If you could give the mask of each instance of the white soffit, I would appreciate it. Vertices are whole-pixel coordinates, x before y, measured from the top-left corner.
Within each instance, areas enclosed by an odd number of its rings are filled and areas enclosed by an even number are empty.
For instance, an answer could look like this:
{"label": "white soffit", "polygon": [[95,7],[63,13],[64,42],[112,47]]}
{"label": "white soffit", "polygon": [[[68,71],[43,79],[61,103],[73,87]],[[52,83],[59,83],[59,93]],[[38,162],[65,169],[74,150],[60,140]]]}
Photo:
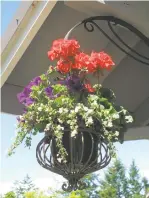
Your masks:
{"label": "white soffit", "polygon": [[129,23],[135,27],[143,33],[148,37],[149,37],[149,1],[105,1],[102,0],[98,1],[65,1],[65,5],[66,5],[72,8],[81,12],[83,12],[91,16],[95,16],[104,15],[114,16],[123,20],[124,20]]}

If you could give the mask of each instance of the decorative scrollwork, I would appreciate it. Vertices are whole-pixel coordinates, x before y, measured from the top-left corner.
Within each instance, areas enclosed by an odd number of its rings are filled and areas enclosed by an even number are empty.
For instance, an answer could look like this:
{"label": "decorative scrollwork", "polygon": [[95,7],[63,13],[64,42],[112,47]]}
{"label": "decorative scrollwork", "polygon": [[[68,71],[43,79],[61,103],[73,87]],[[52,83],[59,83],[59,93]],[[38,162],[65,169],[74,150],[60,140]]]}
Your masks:
{"label": "decorative scrollwork", "polygon": [[71,192],[71,191],[79,189],[80,190],[85,189],[87,186],[88,185],[84,182],[78,180],[78,179],[73,178],[69,180],[68,180],[67,184],[66,182],[62,185],[62,189],[65,191]]}
{"label": "decorative scrollwork", "polygon": [[[148,38],[141,32],[133,26],[125,21],[115,17],[111,16],[93,16],[95,17],[90,17],[86,19],[85,19],[77,24],[66,34],[65,38],[67,39],[69,38],[72,31],[77,27],[81,25],[84,25],[85,30],[89,32],[91,32],[95,31],[95,28],[99,30],[104,36],[120,50],[126,54],[133,59],[145,65],[148,65],[149,67],[149,57],[145,56],[142,54],[141,54],[129,46],[113,29],[111,24],[113,24],[115,26],[120,25],[120,26],[125,28],[136,35],[137,36],[143,41],[145,45],[149,48],[149,38]],[[97,22],[100,21],[106,21],[109,27],[109,31],[117,38],[119,42],[116,42],[115,43],[114,39],[109,36],[100,26]],[[122,45],[121,47],[119,43],[123,44]],[[128,50],[124,49],[127,48]],[[130,50],[130,52],[127,51]],[[123,46],[125,47],[122,47]]]}

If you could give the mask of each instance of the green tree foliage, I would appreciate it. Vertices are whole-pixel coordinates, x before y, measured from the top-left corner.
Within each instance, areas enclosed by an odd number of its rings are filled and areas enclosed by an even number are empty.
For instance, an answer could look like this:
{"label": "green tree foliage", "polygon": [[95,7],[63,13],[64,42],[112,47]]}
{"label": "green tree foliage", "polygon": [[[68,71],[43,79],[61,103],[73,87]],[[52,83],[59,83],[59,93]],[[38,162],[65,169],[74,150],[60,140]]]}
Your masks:
{"label": "green tree foliage", "polygon": [[105,179],[100,182],[100,186],[99,195],[102,197],[108,197],[110,198],[110,196],[116,198],[123,197],[121,196],[128,198],[128,193],[129,195],[128,188],[128,182],[126,177],[126,173],[124,165],[118,160],[116,160],[112,166],[108,168],[108,169],[105,174],[104,178]]}
{"label": "green tree foliage", "polygon": [[16,181],[14,184],[14,191],[16,195],[17,198],[25,198],[25,193],[27,192],[36,190],[35,186],[32,181],[30,177],[27,175],[26,176],[23,180],[24,181]]}
{"label": "green tree foliage", "polygon": [[82,182],[84,182],[88,185],[86,189],[74,191],[70,193],[61,190],[53,191],[52,188],[49,188],[47,195],[43,192],[36,189],[29,176],[26,176],[22,182],[16,182],[15,185],[14,192],[9,192],[2,198],[146,198],[146,196],[149,190],[149,181],[145,178],[141,178],[137,166],[136,167],[134,160],[132,163],[127,173],[129,174],[127,174],[124,166],[120,160],[115,160],[113,164],[109,167],[107,169],[104,176],[103,180],[99,180],[99,178],[97,174],[90,174],[86,176],[82,179]]}
{"label": "green tree foliage", "polygon": [[142,190],[142,184],[140,180],[139,170],[138,169],[135,164],[134,159],[133,161],[130,168],[129,173],[129,183],[130,193],[132,197],[136,197],[136,196],[140,195],[140,191]]}
{"label": "green tree foliage", "polygon": [[33,192],[29,192],[25,193],[25,198],[51,198],[43,193],[45,192],[40,191],[42,192],[38,192],[34,191]]}
{"label": "green tree foliage", "polygon": [[142,180],[139,174],[139,170],[136,165],[134,160],[133,160],[129,170],[129,180],[128,180],[130,192],[130,198],[140,198],[145,197],[145,195],[147,192],[147,188],[149,187],[149,183],[147,179],[146,178],[142,178]]}
{"label": "green tree foliage", "polygon": [[106,171],[104,179],[100,182],[100,185],[99,196],[103,198],[145,198],[146,192],[147,194],[147,189],[149,185],[148,180],[145,178],[141,179],[138,168],[136,166],[134,161],[133,160],[128,173],[128,177],[126,177],[126,171],[124,166],[121,162],[120,160],[116,160],[112,166],[107,169],[109,170]]}
{"label": "green tree foliage", "polygon": [[9,192],[4,195],[4,198],[16,198],[16,196],[14,192],[12,191]]}

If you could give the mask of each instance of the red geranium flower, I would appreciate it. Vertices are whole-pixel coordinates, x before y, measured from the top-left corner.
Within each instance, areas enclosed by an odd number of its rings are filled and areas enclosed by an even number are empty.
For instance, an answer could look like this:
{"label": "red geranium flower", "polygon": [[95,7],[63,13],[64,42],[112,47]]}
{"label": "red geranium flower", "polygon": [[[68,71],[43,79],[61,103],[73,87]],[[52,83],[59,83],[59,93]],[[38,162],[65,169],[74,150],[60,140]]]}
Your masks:
{"label": "red geranium flower", "polygon": [[79,50],[80,46],[78,42],[78,41],[71,39],[73,40],[58,39],[53,42],[52,47],[50,51],[48,51],[48,55],[49,59],[53,60],[61,58],[65,59],[69,59],[67,58],[75,55],[79,52]]}
{"label": "red geranium flower", "polygon": [[74,69],[80,69],[85,68],[89,71],[87,72],[93,72],[94,70],[94,65],[92,61],[91,60],[90,56],[82,52],[83,53],[80,53],[75,56],[75,60]]}
{"label": "red geranium flower", "polygon": [[114,64],[115,66],[115,64],[110,56],[104,52],[98,52],[100,53],[92,52],[91,54],[91,58],[95,65],[94,65],[97,71],[97,68],[110,70],[111,69]]}
{"label": "red geranium flower", "polygon": [[85,86],[85,87],[88,91],[88,92],[92,93],[96,91],[95,90],[91,85],[92,84],[87,83],[83,85]]}
{"label": "red geranium flower", "polygon": [[70,72],[72,64],[70,61],[60,60],[57,62],[57,70],[61,72],[62,73],[66,74],[66,73]]}

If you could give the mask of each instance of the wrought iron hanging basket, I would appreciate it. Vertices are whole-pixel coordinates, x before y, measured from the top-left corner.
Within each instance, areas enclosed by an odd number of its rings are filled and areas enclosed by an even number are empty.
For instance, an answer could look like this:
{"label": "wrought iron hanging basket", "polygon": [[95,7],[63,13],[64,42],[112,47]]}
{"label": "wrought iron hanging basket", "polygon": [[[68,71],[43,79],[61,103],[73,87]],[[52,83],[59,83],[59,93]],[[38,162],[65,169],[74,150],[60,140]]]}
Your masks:
{"label": "wrought iron hanging basket", "polygon": [[71,136],[71,132],[70,128],[65,126],[64,133],[62,141],[63,141],[63,145],[67,152],[67,159],[66,157],[67,162],[65,163],[58,161],[58,151],[59,149],[56,144],[55,137],[54,137],[47,133],[43,139],[39,143],[36,150],[36,155],[38,163],[43,167],[51,171],[61,175],[68,180],[68,184],[64,183],[61,188],[66,191],[70,191],[84,188],[85,184],[79,181],[83,176],[89,173],[99,170],[103,168],[109,164],[111,159],[110,151],[107,145],[107,141],[103,134],[99,124],[98,126],[96,122],[92,127],[86,127],[83,122],[79,121],[79,126],[78,133],[75,138]]}
{"label": "wrought iron hanging basket", "polygon": [[[45,137],[41,140],[37,146],[36,151],[36,155],[38,163],[44,168],[58,174],[63,176],[64,178],[68,180],[68,183],[64,183],[61,188],[66,191],[69,191],[86,188],[86,184],[81,182],[80,179],[85,175],[90,173],[104,168],[110,163],[112,154],[109,147],[109,141],[104,134],[102,124],[96,119],[94,119],[94,124],[90,127],[86,127],[85,123],[81,117],[78,117],[78,134],[74,137],[71,136],[71,129],[67,124],[63,125],[64,131],[62,139],[62,143],[67,152],[67,156],[65,164],[63,161],[59,161],[58,152],[59,154],[59,148],[57,147],[55,138],[50,131],[46,132]],[[124,134],[126,131],[125,125],[121,124],[122,126],[121,130],[117,139],[121,144],[124,140]],[[110,95],[111,90],[107,89],[103,89],[103,94],[108,92]],[[116,142],[115,138],[111,138],[111,142]],[[123,118],[121,118],[121,123],[123,120]],[[116,108],[120,108],[118,105]],[[57,123],[57,125],[61,123]],[[108,131],[108,126],[107,129]]]}

